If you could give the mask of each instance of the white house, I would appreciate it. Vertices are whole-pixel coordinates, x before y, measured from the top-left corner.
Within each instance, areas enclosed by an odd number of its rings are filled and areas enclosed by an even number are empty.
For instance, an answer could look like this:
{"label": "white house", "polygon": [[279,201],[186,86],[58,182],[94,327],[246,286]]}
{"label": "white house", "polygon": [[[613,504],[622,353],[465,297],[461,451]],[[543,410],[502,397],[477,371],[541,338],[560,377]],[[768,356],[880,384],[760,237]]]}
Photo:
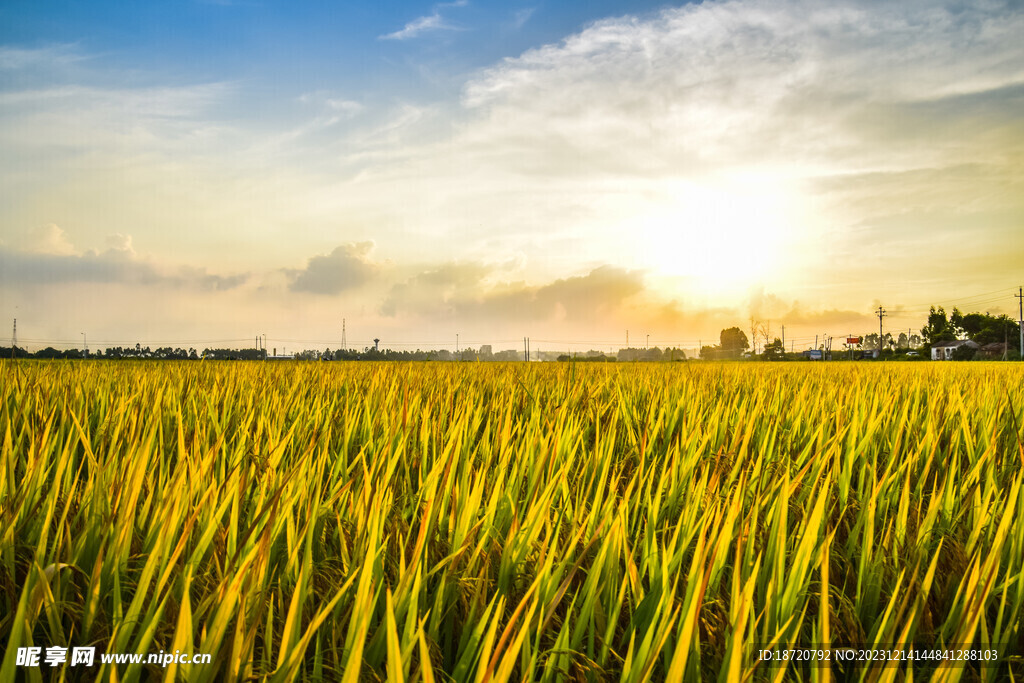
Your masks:
{"label": "white house", "polygon": [[939,342],[931,346],[931,360],[951,360],[956,349],[966,346],[976,350],[980,347],[976,342],[969,340],[957,340],[949,341]]}

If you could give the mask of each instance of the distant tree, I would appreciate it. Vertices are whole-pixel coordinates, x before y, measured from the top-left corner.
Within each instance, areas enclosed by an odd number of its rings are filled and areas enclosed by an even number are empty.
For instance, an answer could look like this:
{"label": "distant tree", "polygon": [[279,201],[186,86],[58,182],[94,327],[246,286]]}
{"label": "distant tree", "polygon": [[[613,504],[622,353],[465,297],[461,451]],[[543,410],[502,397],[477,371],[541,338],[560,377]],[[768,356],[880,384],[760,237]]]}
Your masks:
{"label": "distant tree", "polygon": [[762,355],[763,360],[770,361],[785,360],[785,355],[783,343],[777,336],[771,343],[766,344],[763,350]]}
{"label": "distant tree", "polygon": [[664,358],[670,361],[683,361],[687,360],[686,353],[682,348],[671,347],[665,350]]}
{"label": "distant tree", "polygon": [[981,330],[985,316],[979,313],[972,313],[964,314],[955,306],[949,317],[949,322],[956,337],[962,339],[967,338],[971,338]]}
{"label": "distant tree", "polygon": [[972,340],[982,345],[990,343],[1000,342],[1018,335],[1018,322],[1005,315],[993,316],[986,313],[971,313],[963,314],[955,309],[949,321],[954,327],[958,337]]}
{"label": "distant tree", "polygon": [[981,329],[973,340],[980,344],[985,344],[999,342],[1006,340],[1012,340],[1014,336],[1019,335],[1019,322],[1004,314],[997,317],[991,316],[986,316],[986,320]]}
{"label": "distant tree", "polygon": [[720,334],[720,347],[723,353],[730,357],[738,357],[750,347],[748,339],[745,333],[737,327],[731,327],[733,328],[723,329]]}
{"label": "distant tree", "polygon": [[930,312],[928,317],[926,326],[920,331],[925,343],[929,346],[941,341],[951,341],[956,339],[955,329],[948,319],[943,307],[936,308],[930,306]]}
{"label": "distant tree", "polygon": [[750,329],[751,333],[750,340],[753,344],[752,350],[756,354],[758,351],[758,339],[764,339],[764,345],[767,345],[770,332],[770,323],[750,317]]}
{"label": "distant tree", "polygon": [[25,349],[18,347],[0,347],[0,358],[10,359],[13,358],[26,358],[31,357],[31,354]]}
{"label": "distant tree", "polygon": [[[950,341],[956,339],[969,339],[981,345],[1000,342],[1018,335],[1018,322],[1006,315],[994,316],[987,313],[974,312],[964,313],[955,307],[948,318],[943,308],[931,307],[926,327],[921,330],[924,342],[929,346],[940,341]],[[911,346],[915,339],[911,337]]]}
{"label": "distant tree", "polygon": [[905,349],[909,347],[909,341],[908,337],[906,333],[901,332],[897,340],[897,348],[901,349]]}
{"label": "distant tree", "polygon": [[716,345],[702,345],[700,351],[700,358],[707,360],[714,360],[722,357],[722,351],[720,347]]}

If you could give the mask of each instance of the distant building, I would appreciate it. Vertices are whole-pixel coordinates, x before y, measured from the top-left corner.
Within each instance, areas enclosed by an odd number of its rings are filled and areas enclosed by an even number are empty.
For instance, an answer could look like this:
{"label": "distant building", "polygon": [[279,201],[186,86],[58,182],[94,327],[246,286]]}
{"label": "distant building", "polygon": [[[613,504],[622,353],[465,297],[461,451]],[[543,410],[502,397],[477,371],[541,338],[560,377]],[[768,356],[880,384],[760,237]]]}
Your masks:
{"label": "distant building", "polygon": [[970,340],[957,340],[953,341],[945,341],[936,343],[931,346],[931,360],[951,360],[956,350],[962,347],[968,347],[978,350],[980,345]]}
{"label": "distant building", "polygon": [[983,345],[979,350],[979,354],[986,359],[1001,359],[1008,350],[1008,346],[1006,343],[998,342]]}

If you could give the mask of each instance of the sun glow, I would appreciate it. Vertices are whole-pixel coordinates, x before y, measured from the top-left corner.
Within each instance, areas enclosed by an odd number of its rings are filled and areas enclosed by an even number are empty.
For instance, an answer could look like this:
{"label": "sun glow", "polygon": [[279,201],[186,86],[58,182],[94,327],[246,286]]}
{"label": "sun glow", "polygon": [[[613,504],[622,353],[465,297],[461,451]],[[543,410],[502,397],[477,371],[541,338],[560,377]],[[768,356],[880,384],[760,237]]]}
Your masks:
{"label": "sun glow", "polygon": [[786,245],[791,239],[793,229],[786,191],[763,184],[741,183],[697,184],[687,183],[678,187],[672,197],[642,218],[639,224],[643,251],[638,258],[658,275],[686,280],[704,294],[722,296],[732,295],[780,274],[786,263]]}

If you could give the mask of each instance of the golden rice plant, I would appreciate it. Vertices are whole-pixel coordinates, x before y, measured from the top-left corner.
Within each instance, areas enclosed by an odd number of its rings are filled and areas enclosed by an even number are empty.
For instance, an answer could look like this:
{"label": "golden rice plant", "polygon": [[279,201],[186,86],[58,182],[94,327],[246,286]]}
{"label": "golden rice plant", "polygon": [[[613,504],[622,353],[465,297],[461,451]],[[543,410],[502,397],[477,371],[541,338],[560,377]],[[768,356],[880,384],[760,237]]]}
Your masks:
{"label": "golden rice plant", "polygon": [[[19,646],[93,646],[105,653],[173,651],[211,653],[211,664],[157,666],[145,663],[64,669],[66,680],[396,681],[911,680],[1021,680],[1024,643],[1023,370],[1014,364],[450,364],[4,361],[0,369],[0,642],[5,643],[0,680],[43,681],[49,669],[16,666]],[[1003,657],[993,666],[952,662],[773,664],[758,661],[759,649],[811,645],[995,647]]]}

